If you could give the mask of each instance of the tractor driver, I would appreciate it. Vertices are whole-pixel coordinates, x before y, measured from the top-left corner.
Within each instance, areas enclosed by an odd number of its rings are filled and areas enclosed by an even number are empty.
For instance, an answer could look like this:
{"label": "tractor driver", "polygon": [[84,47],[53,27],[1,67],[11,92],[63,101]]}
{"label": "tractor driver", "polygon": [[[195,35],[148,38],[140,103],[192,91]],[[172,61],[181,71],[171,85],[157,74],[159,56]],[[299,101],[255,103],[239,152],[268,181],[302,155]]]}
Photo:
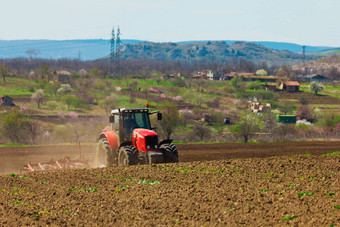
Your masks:
{"label": "tractor driver", "polygon": [[124,121],[124,135],[126,138],[130,137],[133,130],[133,129],[141,127],[137,124],[137,123],[135,119],[133,118],[134,114],[132,113],[128,113],[125,118]]}

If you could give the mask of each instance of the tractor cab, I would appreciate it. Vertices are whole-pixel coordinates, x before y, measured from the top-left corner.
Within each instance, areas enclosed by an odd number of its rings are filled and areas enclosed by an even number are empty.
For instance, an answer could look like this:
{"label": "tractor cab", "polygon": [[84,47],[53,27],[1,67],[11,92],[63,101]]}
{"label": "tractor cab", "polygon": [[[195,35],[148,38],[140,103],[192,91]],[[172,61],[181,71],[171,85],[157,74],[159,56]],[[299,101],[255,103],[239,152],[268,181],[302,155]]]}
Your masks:
{"label": "tractor cab", "polygon": [[[132,139],[132,134],[134,129],[138,128],[152,130],[150,122],[149,115],[155,113],[154,111],[150,113],[148,108],[123,108],[121,109],[116,109],[111,111],[110,122],[112,125],[112,130],[115,131],[119,138],[120,142],[129,141],[133,140]],[[159,112],[157,117],[159,119],[157,120],[161,120],[162,116]]]}

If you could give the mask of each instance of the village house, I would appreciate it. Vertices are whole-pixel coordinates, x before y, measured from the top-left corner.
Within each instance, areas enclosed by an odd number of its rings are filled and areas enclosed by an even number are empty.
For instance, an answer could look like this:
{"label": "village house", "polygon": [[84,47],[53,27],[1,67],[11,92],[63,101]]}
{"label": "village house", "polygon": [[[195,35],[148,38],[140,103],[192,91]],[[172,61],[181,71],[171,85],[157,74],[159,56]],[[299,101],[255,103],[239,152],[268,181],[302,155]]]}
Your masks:
{"label": "village house", "polygon": [[14,102],[13,104],[13,99],[8,96],[0,96],[0,105],[3,106],[15,106]]}
{"label": "village house", "polygon": [[214,74],[211,70],[207,70],[205,71],[207,79],[209,80],[213,80],[214,78]]}
{"label": "village house", "polygon": [[235,77],[237,77],[243,80],[244,81],[252,81],[269,82],[276,82],[282,79],[281,77],[273,76],[263,76],[257,75],[254,73],[243,73],[231,72],[229,73],[224,75],[222,80],[230,80]]}
{"label": "village house", "polygon": [[71,73],[67,71],[63,70],[58,70],[60,71],[55,71],[53,72],[54,80],[55,81],[61,82],[63,84],[69,84],[70,82]]}
{"label": "village house", "polygon": [[331,82],[332,80],[322,75],[318,74],[308,74],[302,75],[304,74],[299,74],[298,76],[297,74],[297,79],[302,82]]}
{"label": "village house", "polygon": [[189,78],[193,79],[202,79],[213,80],[214,74],[211,70],[203,70],[203,71],[195,73]]}
{"label": "village house", "polygon": [[263,85],[260,85],[266,90],[275,91],[277,89],[277,85],[279,85],[275,82],[267,82]]}
{"label": "village house", "polygon": [[300,83],[296,81],[281,81],[278,89],[282,91],[293,92],[299,92]]}
{"label": "village house", "polygon": [[271,109],[271,104],[269,103],[263,103],[255,102],[251,102],[250,104],[249,102],[249,107],[252,112],[257,113],[266,111],[270,111]]}
{"label": "village house", "polygon": [[163,77],[165,80],[171,80],[175,78],[176,77],[172,74],[164,74]]}

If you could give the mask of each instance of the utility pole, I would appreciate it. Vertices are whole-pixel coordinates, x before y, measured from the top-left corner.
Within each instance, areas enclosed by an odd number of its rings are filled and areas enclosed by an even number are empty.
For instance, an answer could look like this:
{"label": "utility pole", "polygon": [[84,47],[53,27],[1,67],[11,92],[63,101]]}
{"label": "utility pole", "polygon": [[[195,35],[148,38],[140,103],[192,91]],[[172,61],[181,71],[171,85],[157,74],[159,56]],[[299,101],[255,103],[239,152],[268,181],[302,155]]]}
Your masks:
{"label": "utility pole", "polygon": [[116,52],[115,54],[116,60],[117,72],[119,78],[120,75],[120,55],[121,45],[122,43],[120,37],[120,29],[118,24],[117,32],[116,47]]}
{"label": "utility pole", "polygon": [[112,76],[114,72],[115,58],[116,45],[115,41],[116,43],[115,37],[114,26],[113,26],[111,34],[110,45],[111,43],[110,58],[110,73]]}
{"label": "utility pole", "polygon": [[305,63],[305,50],[306,46],[302,46],[302,51],[303,59],[303,63]]}
{"label": "utility pole", "polygon": [[305,50],[306,46],[302,46],[302,50],[303,60],[303,65],[305,72],[305,74],[307,74],[307,70],[305,62]]}

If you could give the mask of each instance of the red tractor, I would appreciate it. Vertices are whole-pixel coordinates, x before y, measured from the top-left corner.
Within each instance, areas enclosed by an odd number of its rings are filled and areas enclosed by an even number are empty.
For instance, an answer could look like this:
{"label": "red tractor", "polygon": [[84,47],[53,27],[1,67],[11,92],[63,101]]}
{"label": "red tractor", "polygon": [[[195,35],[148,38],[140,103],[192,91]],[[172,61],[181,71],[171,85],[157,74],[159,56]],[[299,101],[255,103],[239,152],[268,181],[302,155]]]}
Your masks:
{"label": "red tractor", "polygon": [[149,112],[149,108],[124,108],[112,110],[109,119],[111,126],[107,126],[102,132],[99,137],[97,148],[96,167],[106,167],[114,165],[124,166],[142,164],[178,162],[178,152],[176,146],[170,143],[173,141],[170,139],[159,142],[157,133],[151,128],[149,115],[157,114],[157,120],[162,120],[162,114],[157,111]]}

